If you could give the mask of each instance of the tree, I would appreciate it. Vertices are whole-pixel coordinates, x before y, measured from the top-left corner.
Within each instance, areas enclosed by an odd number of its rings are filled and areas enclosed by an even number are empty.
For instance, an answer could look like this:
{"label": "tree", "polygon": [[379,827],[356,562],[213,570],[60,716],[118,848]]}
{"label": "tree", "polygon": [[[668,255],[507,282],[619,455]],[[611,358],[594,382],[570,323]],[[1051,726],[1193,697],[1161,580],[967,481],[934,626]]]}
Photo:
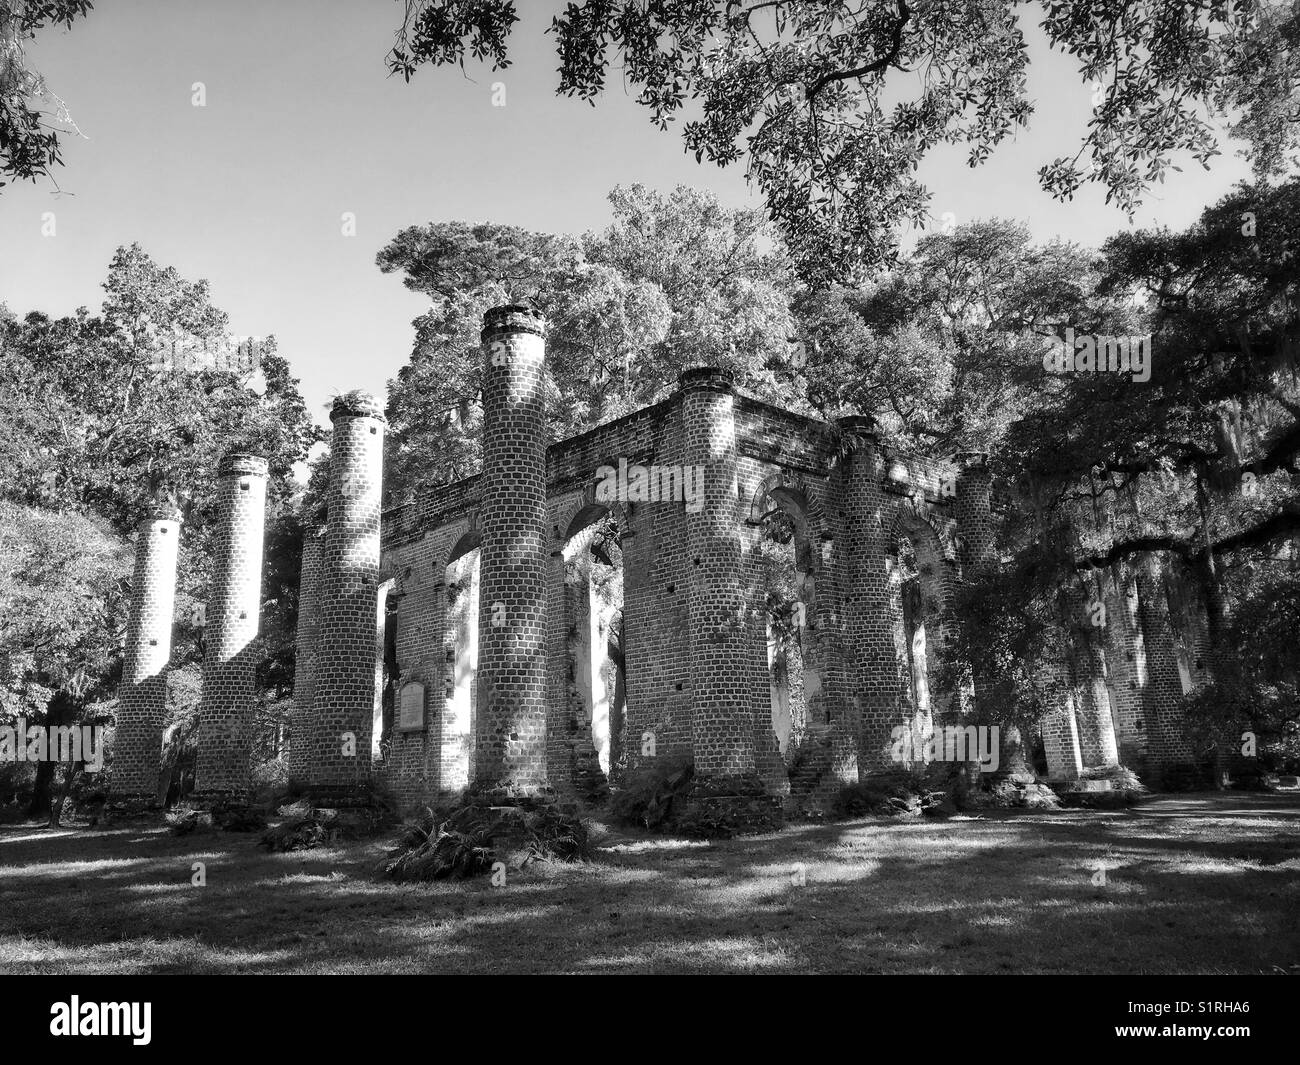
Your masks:
{"label": "tree", "polygon": [[[21,321],[0,312],[0,493],[0,497],[57,520],[107,522],[118,537],[132,536],[144,507],[163,496],[179,504],[184,518],[178,577],[179,600],[207,601],[215,496],[211,490],[220,456],[235,449],[267,456],[269,476],[260,691],[273,703],[291,690],[302,530],[292,508],[298,491],[292,468],[324,434],[314,425],[286,363],[270,339],[259,346],[256,362],[228,336],[226,315],[211,304],[206,281],[190,282],[134,245],[118,249],[110,265],[101,313],[93,317],[84,307],[70,317],[55,320],[34,312]],[[202,660],[202,629],[182,618],[172,662],[178,669]],[[34,594],[13,604],[15,623],[41,624],[40,597]],[[88,577],[87,597],[104,603],[116,593],[111,583],[95,585]],[[12,677],[3,687],[13,700],[21,687]]]}
{"label": "tree", "polygon": [[404,229],[376,258],[382,271],[403,273],[406,286],[431,296],[431,308],[415,322],[416,338],[412,357],[389,387],[389,488],[393,494],[466,476],[478,466],[482,371],[479,338],[483,311],[498,303],[526,299],[548,318],[548,406],[552,439],[563,439],[662,398],[671,391],[684,367],[706,363],[730,367],[746,389],[774,400],[803,391],[789,353],[794,324],[789,305],[792,279],[785,259],[758,212],[725,210],[712,195],[680,187],[666,197],[635,185],[611,192],[615,218],[607,229],[576,240],[530,233],[509,227],[438,223]]}
{"label": "tree", "polygon": [[[636,0],[575,0],[551,24],[559,59],[559,93],[593,102],[604,89],[612,60],[660,129],[694,109],[681,128],[685,150],[718,165],[747,160],[747,176],[760,190],[806,281],[845,281],[896,259],[899,223],[924,219],[929,194],[915,175],[921,159],[942,143],[967,145],[969,165],[976,166],[1033,114],[1027,87],[1029,60],[1020,20],[1028,6],[1018,0],[964,0],[954,3],[769,0],[706,0],[688,4]],[[1224,117],[1230,133],[1243,139],[1260,179],[1286,172],[1298,143],[1300,5],[1249,0],[1046,0],[1040,24],[1052,46],[1076,61],[1080,81],[1094,93],[1093,118],[1075,157],[1047,161],[1038,172],[1041,185],[1058,198],[1070,198],[1084,181],[1100,183],[1117,205],[1131,214],[1146,189],[1164,179],[1176,156],[1185,152],[1204,165],[1218,151],[1213,119]],[[509,38],[517,17],[515,0],[409,0],[388,65],[409,80],[419,66],[486,60],[501,69],[509,64]]]}
{"label": "tree", "polygon": [[1300,398],[1295,377],[1300,325],[1297,315],[1300,181],[1273,190],[1243,186],[1211,208],[1187,232],[1147,231],[1115,237],[1104,248],[1100,290],[1117,304],[1140,308],[1140,329],[1127,330],[1113,321],[1078,326],[1101,333],[1144,332],[1150,337],[1150,381],[1113,374],[1044,375],[1045,388],[1035,410],[1009,433],[1002,466],[1028,472],[1043,488],[1047,509],[1073,516],[1080,562],[1101,566],[1153,551],[1168,553],[1196,575],[1204,594],[1215,643],[1223,636],[1227,600],[1243,592],[1229,587],[1230,573],[1254,556],[1266,560],[1300,533]]}
{"label": "tree", "polygon": [[[121,675],[121,642],[125,632],[131,564],[130,548],[105,522],[76,515],[22,506],[0,500],[0,720],[26,719],[33,724],[56,726],[77,723],[92,702],[109,700]],[[29,815],[41,816],[49,812],[55,763],[46,760],[37,766]]]}
{"label": "tree", "polygon": [[[998,553],[1005,563],[958,590],[954,612],[960,623],[955,659],[985,664],[985,676],[1000,678],[991,693],[996,712],[1025,721],[1052,705],[1054,686],[1081,677],[1074,654],[1082,623],[1076,605],[1097,595],[1096,574],[1118,562],[1168,562],[1174,590],[1184,586],[1201,599],[1209,625],[1208,664],[1213,683],[1187,703],[1196,738],[1224,740],[1248,727],[1269,743],[1294,743],[1294,571],[1300,556],[1300,380],[1297,376],[1297,214],[1300,181],[1274,189],[1243,186],[1204,213],[1186,232],[1142,231],[1107,240],[1091,277],[1092,294],[1057,324],[1100,341],[1127,334],[1149,351],[1144,371],[1047,373],[1060,341],[1024,374],[1028,396],[991,457],[1002,491],[1019,501],[1000,527]],[[1033,663],[1054,664],[1039,684],[1025,674]]]}
{"label": "tree", "polygon": [[251,387],[258,368],[232,360],[226,315],[211,304],[206,282],[187,282],[172,268],[160,267],[137,245],[117,249],[109,268],[102,314],[92,317],[83,307],[72,317],[54,320],[33,311],[23,322],[0,322],[0,394],[9,413],[9,432],[0,439],[0,495],[38,505],[74,507],[108,514],[123,531],[131,531],[142,505],[162,494],[173,494],[187,511],[187,521],[209,517],[207,496],[192,489],[207,482],[225,450],[246,449],[269,457],[272,502],[281,502],[293,493],[292,466],[320,436],[272,339],[260,347],[261,392]]}
{"label": "tree", "polygon": [[[91,0],[0,0],[0,177],[34,180],[50,174],[51,168],[62,164],[59,139],[60,127],[77,131],[65,103],[51,92],[42,76],[26,64],[25,46],[42,28],[61,24],[70,30],[77,18],[86,16],[93,6]],[[32,105],[44,101],[44,108]]]}
{"label": "tree", "polygon": [[945,456],[959,450],[995,451],[1014,419],[1031,407],[1041,384],[1042,340],[1064,321],[1086,321],[1096,300],[1093,255],[1076,246],[1055,241],[1035,247],[1025,225],[998,219],[979,220],[922,238],[914,252],[861,288],[804,289],[793,304],[807,348],[806,379],[810,404],[825,418],[859,411],[873,414],[886,442],[922,454]]}

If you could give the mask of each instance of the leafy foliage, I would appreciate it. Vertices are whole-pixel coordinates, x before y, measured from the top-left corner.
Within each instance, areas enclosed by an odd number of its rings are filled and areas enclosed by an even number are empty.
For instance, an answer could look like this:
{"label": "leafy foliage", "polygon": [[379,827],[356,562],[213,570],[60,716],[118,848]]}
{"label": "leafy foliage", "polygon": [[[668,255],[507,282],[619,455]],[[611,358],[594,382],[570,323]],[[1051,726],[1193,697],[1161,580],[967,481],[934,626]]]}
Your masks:
{"label": "leafy foliage", "polygon": [[[581,0],[567,4],[551,25],[559,60],[558,92],[595,103],[614,65],[660,129],[679,118],[685,150],[722,167],[745,158],[748,177],[763,193],[768,211],[808,282],[846,281],[896,259],[899,224],[924,220],[929,194],[916,175],[919,165],[937,146],[964,145],[970,167],[982,164],[999,144],[1029,122],[1034,106],[1028,92],[1029,57],[1022,23],[1030,7],[1015,0],[862,4],[840,0],[812,4],[795,0],[704,0],[683,5],[632,0]],[[1190,5],[1177,0],[1046,0],[1039,24],[1052,48],[1074,60],[1082,91],[1092,93],[1093,115],[1077,153],[1046,162],[1038,172],[1041,186],[1059,199],[1070,199],[1083,182],[1096,182],[1129,214],[1184,154],[1205,165],[1218,151],[1213,122],[1226,118],[1228,131],[1244,140],[1259,177],[1283,173],[1300,141],[1294,114],[1300,90],[1300,6],[1229,0]],[[505,67],[517,8],[514,0],[409,0],[388,65],[409,80],[420,65],[463,64],[467,55]]]}
{"label": "leafy foliage", "polygon": [[[166,498],[180,505],[183,521],[177,592],[181,616],[173,657],[174,675],[166,759],[169,769],[184,765],[198,699],[198,664],[203,655],[203,628],[185,614],[207,598],[215,494],[211,490],[219,457],[230,450],[246,450],[268,456],[270,471],[268,528],[259,675],[261,757],[273,757],[282,728],[283,702],[292,688],[301,527],[292,510],[296,486],[291,469],[321,437],[273,340],[262,345],[259,367],[216,358],[183,369],[165,356],[174,344],[217,351],[230,347],[226,316],[210,302],[206,281],[190,282],[134,245],[118,249],[110,263],[101,313],[92,317],[84,308],[62,320],[33,313],[21,321],[0,309],[0,496],[25,517],[4,523],[3,532],[23,536],[26,546],[7,545],[2,630],[6,626],[0,706],[36,705],[73,678],[91,684],[85,698],[109,698],[117,679],[130,583],[129,550],[122,538],[133,534],[145,507]],[[109,541],[115,544],[115,570],[106,569]],[[46,664],[21,658],[41,648]]]}
{"label": "leafy foliage", "polygon": [[483,311],[502,302],[527,300],[548,316],[547,399],[552,439],[564,439],[665,397],[685,367],[705,362],[730,367],[750,392],[791,405],[803,386],[789,355],[794,326],[789,303],[790,273],[758,212],[724,210],[712,195],[680,187],[666,197],[636,185],[610,193],[615,221],[605,230],[576,240],[531,233],[513,227],[442,222],[404,229],[378,254],[377,263],[384,272],[401,272],[406,286],[431,296],[431,308],[414,322],[416,334],[411,360],[389,385],[388,490],[395,495],[471,475],[480,461],[482,360],[478,343]]}
{"label": "leafy foliage", "polygon": [[[62,163],[59,139],[60,128],[76,130],[66,106],[48,87],[44,78],[26,63],[26,45],[40,29],[60,25],[70,30],[76,19],[85,17],[93,6],[90,0],[0,0],[0,177],[33,180],[49,175],[51,168]],[[0,179],[0,188],[8,182]]]}
{"label": "leafy foliage", "polygon": [[555,807],[545,807],[526,816],[527,837],[526,860],[572,862],[590,859],[592,852],[591,841],[586,824],[580,817]]}
{"label": "leafy foliage", "polygon": [[658,828],[669,822],[682,805],[679,801],[690,787],[694,776],[693,763],[668,760],[663,760],[624,774],[623,778],[611,792],[610,815],[616,821],[644,828]]}
{"label": "leafy foliage", "polygon": [[1248,735],[1254,738],[1255,753],[1264,769],[1294,772],[1300,765],[1300,646],[1296,643],[1300,627],[1300,577],[1291,572],[1273,582],[1254,589],[1235,611],[1227,636],[1227,656],[1212,682],[1186,695],[1183,706],[1194,742],[1199,749],[1217,743],[1231,753],[1241,751]]}
{"label": "leafy foliage", "polygon": [[129,547],[103,521],[19,505],[0,499],[0,717],[43,715],[56,691],[75,689],[80,704],[109,697],[120,668],[120,641],[125,630],[131,563]]}
{"label": "leafy foliage", "polygon": [[881,816],[902,816],[917,815],[939,808],[948,799],[945,791],[932,789],[921,775],[900,769],[874,774],[865,781],[844,786],[832,799],[832,812],[838,818],[852,818],[870,815]]}
{"label": "leafy foliage", "polygon": [[445,815],[427,807],[419,818],[405,826],[397,844],[379,866],[383,874],[391,879],[406,880],[460,879],[488,872],[495,859],[493,843],[504,827],[500,816],[485,808],[466,806]]}

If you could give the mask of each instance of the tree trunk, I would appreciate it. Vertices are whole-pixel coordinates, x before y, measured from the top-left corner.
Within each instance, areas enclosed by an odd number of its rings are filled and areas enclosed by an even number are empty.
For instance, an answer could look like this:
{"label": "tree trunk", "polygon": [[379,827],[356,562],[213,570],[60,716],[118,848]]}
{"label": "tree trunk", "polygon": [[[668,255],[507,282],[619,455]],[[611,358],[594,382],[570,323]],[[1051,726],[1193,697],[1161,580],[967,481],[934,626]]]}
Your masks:
{"label": "tree trunk", "polygon": [[66,764],[63,787],[51,807],[48,823],[49,828],[59,828],[63,809],[79,771],[79,767],[74,763]]}
{"label": "tree trunk", "polygon": [[47,758],[37,765],[31,801],[26,814],[30,818],[47,817],[51,812],[51,795],[56,763],[52,757],[55,752],[49,747],[54,735],[53,730],[60,726],[71,724],[75,717],[77,702],[68,692],[60,689],[51,699],[46,711],[44,724],[47,738]]}

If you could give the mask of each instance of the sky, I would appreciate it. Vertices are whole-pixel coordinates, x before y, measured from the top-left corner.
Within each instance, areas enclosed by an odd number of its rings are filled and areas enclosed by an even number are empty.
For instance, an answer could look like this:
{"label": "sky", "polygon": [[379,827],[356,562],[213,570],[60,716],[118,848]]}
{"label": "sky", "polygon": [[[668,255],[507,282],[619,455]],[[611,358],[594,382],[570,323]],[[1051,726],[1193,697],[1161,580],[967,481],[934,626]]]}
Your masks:
{"label": "sky", "polygon": [[[113,249],[136,240],[159,262],[210,282],[213,302],[229,314],[232,333],[276,337],[318,422],[327,425],[331,397],[357,387],[380,394],[410,354],[411,323],[427,303],[374,265],[375,254],[403,227],[436,220],[494,221],[550,232],[581,233],[609,222],[608,190],[636,182],[666,191],[680,183],[713,190],[727,206],[762,206],[738,166],[720,170],[685,154],[677,130],[657,131],[618,77],[597,106],[558,96],[554,38],[544,33],[561,0],[520,0],[510,68],[422,69],[409,84],[388,75],[385,62],[403,7],[389,0],[120,0],[102,3],[69,31],[45,30],[28,55],[66,105],[85,138],[67,137],[56,181],[0,188],[0,300],[19,316],[35,309],[56,316],[98,306]],[[960,149],[946,149],[923,165],[935,225],[993,216],[1023,220],[1042,241],[1056,236],[1094,246],[1131,223],[1091,186],[1066,203],[1054,202],[1036,183],[1040,165],[1076,151],[1090,113],[1090,89],[1078,80],[1075,60],[1051,50],[1032,25],[1029,91],[1038,108],[1029,125],[979,169],[968,169]],[[1229,144],[1208,173],[1191,159],[1155,189],[1131,225],[1185,227],[1249,172]],[[505,107],[493,106],[493,82],[505,86]],[[344,213],[355,217],[355,235],[345,235]],[[46,212],[54,212],[54,235],[44,235]],[[195,82],[201,82],[205,106],[194,106]]]}

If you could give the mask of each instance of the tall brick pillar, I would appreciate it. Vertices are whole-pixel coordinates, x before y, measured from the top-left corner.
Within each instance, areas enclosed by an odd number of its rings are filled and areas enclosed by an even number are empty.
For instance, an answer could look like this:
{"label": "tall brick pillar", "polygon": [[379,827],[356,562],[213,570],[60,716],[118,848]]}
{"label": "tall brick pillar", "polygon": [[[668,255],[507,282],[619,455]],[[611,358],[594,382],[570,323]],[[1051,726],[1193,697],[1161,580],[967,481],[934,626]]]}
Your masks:
{"label": "tall brick pillar", "polygon": [[1174,764],[1192,762],[1192,752],[1184,734],[1179,702],[1183,695],[1173,631],[1161,562],[1157,554],[1148,552],[1140,556],[1136,567],[1140,616],[1146,654],[1147,683],[1144,692],[1144,704],[1147,745],[1147,764],[1158,782],[1163,775],[1163,769]]}
{"label": "tall brick pillar", "polygon": [[306,783],[311,776],[312,746],[314,732],[314,694],[316,685],[317,643],[319,636],[321,597],[321,567],[324,551],[324,528],[310,523],[305,527],[300,573],[298,619],[296,635],[296,661],[288,763],[289,779],[296,783]]}
{"label": "tall brick pillar", "polygon": [[695,778],[690,801],[702,810],[744,820],[761,820],[780,808],[780,797],[767,797],[757,770],[752,676],[747,670],[754,660],[746,616],[738,487],[734,381],[729,373],[712,367],[685,370],[680,379],[684,463],[703,477],[702,503],[697,512],[685,510],[687,595],[690,630],[692,707],[691,730]]}
{"label": "tall brick pillar", "polygon": [[1118,766],[1118,750],[1107,682],[1109,665],[1106,655],[1104,630],[1111,620],[1103,614],[1104,603],[1099,582],[1093,582],[1088,588],[1088,598],[1081,592],[1071,595],[1070,602],[1075,611],[1073,627],[1076,633],[1074,660],[1078,690],[1076,714],[1083,765],[1086,770]]}
{"label": "tall brick pillar", "polygon": [[992,512],[992,483],[987,454],[982,452],[959,452],[953,456],[956,478],[955,516],[961,541],[961,563],[966,567],[980,568],[990,565],[994,560],[994,522]]}
{"label": "tall brick pillar", "polygon": [[481,335],[484,359],[482,508],[483,528],[480,568],[480,604],[475,776],[470,791],[477,799],[499,805],[550,797],[547,773],[546,430],[543,384],[545,353],[545,319],[525,306],[502,306],[486,312]]}
{"label": "tall brick pillar", "polygon": [[859,723],[860,774],[891,767],[892,728],[904,723],[894,631],[894,608],[887,565],[885,518],[887,503],[883,488],[885,457],[869,417],[859,415],[839,419],[839,425],[852,439],[852,447],[845,461],[842,504],[846,580],[842,600],[852,692]]}
{"label": "tall brick pillar", "polygon": [[741,546],[738,524],[738,493],[733,384],[724,371],[707,368],[687,371],[681,377],[685,464],[703,470],[703,504],[698,513],[686,512],[688,595],[692,641],[692,733],[695,769],[700,778],[755,778],[753,723],[749,700],[749,680],[740,669],[746,658],[745,609],[741,579]]}
{"label": "tall brick pillar", "polygon": [[249,767],[256,662],[254,643],[258,634],[266,499],[267,462],[262,458],[243,453],[223,456],[218,468],[217,505],[213,565],[207,616],[195,792],[198,797],[246,799],[250,788]]}
{"label": "tall brick pillar", "polygon": [[319,593],[319,627],[315,644],[315,684],[312,700],[313,736],[308,788],[318,801],[340,804],[364,803],[369,797],[372,780],[372,736],[376,689],[376,615],[379,592],[380,520],[384,431],[386,421],[380,401],[364,391],[351,391],[333,401],[327,524],[320,563]]}
{"label": "tall brick pillar", "polygon": [[1146,739],[1143,704],[1143,690],[1147,676],[1145,648],[1139,619],[1137,590],[1133,578],[1122,564],[1115,563],[1107,569],[1102,578],[1103,600],[1106,610],[1105,636],[1109,686],[1115,706],[1118,727],[1117,744],[1119,755],[1124,764],[1141,772],[1145,771]]}
{"label": "tall brick pillar", "polygon": [[[958,560],[964,576],[974,576],[997,564],[995,548],[995,526],[992,511],[992,480],[987,454],[980,452],[959,452],[953,456],[956,478],[955,514],[959,538]],[[999,776],[1032,777],[1024,736],[1018,727],[1002,724],[999,733]],[[991,723],[998,708],[988,705],[988,693],[993,684],[980,668],[972,670],[976,716]]]}
{"label": "tall brick pillar", "polygon": [[111,788],[114,797],[156,799],[158,791],[166,701],[166,673],[171,651],[177,555],[180,532],[180,513],[171,505],[154,508],[139,524],[123,674],[120,686]]}

